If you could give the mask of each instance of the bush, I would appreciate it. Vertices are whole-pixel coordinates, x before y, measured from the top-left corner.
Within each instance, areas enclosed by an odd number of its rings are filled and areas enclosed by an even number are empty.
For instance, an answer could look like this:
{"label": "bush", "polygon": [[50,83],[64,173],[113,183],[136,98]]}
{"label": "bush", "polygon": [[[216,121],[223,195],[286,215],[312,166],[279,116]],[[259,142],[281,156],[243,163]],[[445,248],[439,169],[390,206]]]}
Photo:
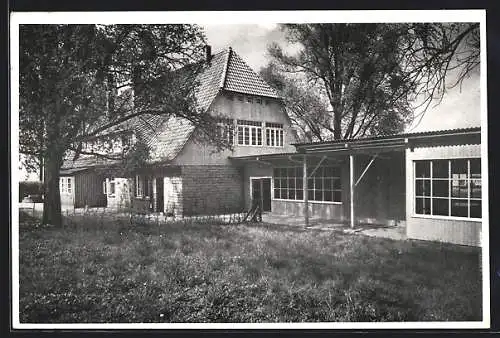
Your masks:
{"label": "bush", "polygon": [[19,182],[19,202],[21,202],[23,198],[27,197],[29,195],[33,196],[32,197],[34,202],[41,201],[44,192],[43,191],[43,183],[40,181],[23,181]]}

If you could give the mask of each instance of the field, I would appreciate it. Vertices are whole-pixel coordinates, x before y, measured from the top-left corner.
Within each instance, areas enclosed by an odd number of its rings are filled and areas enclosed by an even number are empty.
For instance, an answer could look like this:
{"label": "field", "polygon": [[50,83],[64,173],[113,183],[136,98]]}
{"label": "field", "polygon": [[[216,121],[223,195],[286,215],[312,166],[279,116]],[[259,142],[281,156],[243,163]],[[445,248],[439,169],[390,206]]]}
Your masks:
{"label": "field", "polygon": [[22,323],[181,322],[295,322],[340,321],[473,321],[482,319],[480,249],[414,241],[399,241],[324,231],[302,230],[293,227],[261,224],[246,225],[180,224],[160,227],[142,226],[130,227],[124,222],[111,222],[95,227],[91,218],[63,229],[36,227],[36,221],[25,215],[20,216],[20,317]]}

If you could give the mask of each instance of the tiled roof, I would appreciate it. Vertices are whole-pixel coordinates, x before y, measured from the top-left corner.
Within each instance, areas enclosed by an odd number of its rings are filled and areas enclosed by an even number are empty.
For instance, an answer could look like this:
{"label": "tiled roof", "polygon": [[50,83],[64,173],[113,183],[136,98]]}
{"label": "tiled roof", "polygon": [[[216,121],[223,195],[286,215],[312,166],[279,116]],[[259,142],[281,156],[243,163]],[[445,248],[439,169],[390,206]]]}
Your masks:
{"label": "tiled roof", "polygon": [[[257,95],[274,98],[278,98],[277,93],[230,48],[228,48],[212,56],[211,60],[205,63],[202,70],[197,76],[198,86],[195,95],[198,107],[203,112],[207,111],[221,89],[251,95]],[[153,116],[141,116],[130,120],[123,124],[121,129],[133,128],[139,138],[143,139],[151,148],[151,156],[153,162],[173,160],[185,145],[195,128],[188,120],[177,117]],[[81,166],[98,166],[102,159],[98,160],[94,159],[94,164],[91,158],[87,159],[81,157],[73,164]],[[64,162],[69,166],[72,162]]]}
{"label": "tiled roof", "polygon": [[65,160],[62,166],[61,170],[66,170],[70,168],[85,168],[103,166],[107,166],[119,163],[119,160],[115,160],[102,158],[89,155],[80,155],[79,158],[74,161],[70,159]]}
{"label": "tiled roof", "polygon": [[233,51],[230,48],[229,53],[229,60],[223,89],[231,91],[254,95],[264,96],[274,98],[278,98],[276,91],[272,88],[255,72]]}

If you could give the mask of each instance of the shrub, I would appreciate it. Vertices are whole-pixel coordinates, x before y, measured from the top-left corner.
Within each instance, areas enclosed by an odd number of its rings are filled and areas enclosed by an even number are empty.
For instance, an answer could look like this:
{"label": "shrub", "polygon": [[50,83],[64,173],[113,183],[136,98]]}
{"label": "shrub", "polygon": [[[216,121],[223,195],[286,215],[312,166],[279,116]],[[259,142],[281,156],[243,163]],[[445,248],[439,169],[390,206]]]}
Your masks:
{"label": "shrub", "polygon": [[19,202],[21,202],[23,198],[28,196],[29,195],[38,196],[40,197],[35,199],[41,199],[41,197],[44,193],[43,183],[40,181],[22,181],[20,182],[19,183]]}

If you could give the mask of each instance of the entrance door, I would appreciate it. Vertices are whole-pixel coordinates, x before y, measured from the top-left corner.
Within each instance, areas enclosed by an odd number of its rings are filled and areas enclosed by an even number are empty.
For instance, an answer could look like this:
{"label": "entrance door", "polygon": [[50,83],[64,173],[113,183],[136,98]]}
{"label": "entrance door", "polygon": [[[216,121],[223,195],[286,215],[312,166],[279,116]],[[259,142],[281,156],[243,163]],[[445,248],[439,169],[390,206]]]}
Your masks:
{"label": "entrance door", "polygon": [[263,212],[267,211],[271,211],[271,178],[259,178],[251,180],[252,186],[252,201],[259,203]]}
{"label": "entrance door", "polygon": [[155,211],[158,212],[163,212],[164,210],[164,181],[163,177],[157,177],[156,180],[156,192]]}

